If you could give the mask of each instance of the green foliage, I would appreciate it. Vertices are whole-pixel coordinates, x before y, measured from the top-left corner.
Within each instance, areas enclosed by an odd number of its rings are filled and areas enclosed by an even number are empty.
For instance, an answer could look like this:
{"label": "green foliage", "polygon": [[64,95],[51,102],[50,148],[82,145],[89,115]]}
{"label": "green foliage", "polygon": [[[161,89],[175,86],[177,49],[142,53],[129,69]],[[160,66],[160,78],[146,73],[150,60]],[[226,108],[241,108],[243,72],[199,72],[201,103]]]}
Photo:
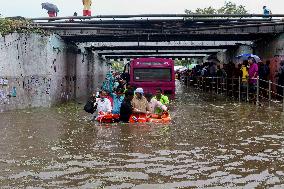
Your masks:
{"label": "green foliage", "polygon": [[210,7],[202,9],[201,8],[197,8],[196,11],[197,14],[217,14],[218,12],[218,10],[217,10],[210,6]]}
{"label": "green foliage", "polygon": [[236,4],[229,1],[230,2],[225,2],[225,5],[219,9],[218,10],[218,14],[247,14],[248,12],[245,8],[245,6],[241,5],[237,6]]}
{"label": "green foliage", "polygon": [[32,33],[47,34],[45,31],[33,25],[32,26],[32,22],[24,19],[16,19],[4,18],[0,18],[0,35],[6,35],[10,33],[16,32],[21,33]]}
{"label": "green foliage", "polygon": [[175,66],[183,66],[187,67],[191,64],[195,62],[195,60],[196,59],[192,58],[188,60],[175,60]]}
{"label": "green foliage", "polygon": [[187,66],[185,65],[189,64],[188,60],[175,60],[175,66]]}
{"label": "green foliage", "polygon": [[210,6],[211,7],[203,8],[204,9],[198,8],[194,11],[193,11],[186,9],[185,12],[187,14],[248,14],[248,12],[245,7],[246,6],[241,5],[237,6],[235,3],[228,1],[229,2],[225,2],[225,3],[221,8],[217,9],[214,8]]}
{"label": "green foliage", "polygon": [[118,72],[122,72],[124,68],[124,64],[121,62],[113,61],[112,63],[111,61],[111,66],[114,71]]}

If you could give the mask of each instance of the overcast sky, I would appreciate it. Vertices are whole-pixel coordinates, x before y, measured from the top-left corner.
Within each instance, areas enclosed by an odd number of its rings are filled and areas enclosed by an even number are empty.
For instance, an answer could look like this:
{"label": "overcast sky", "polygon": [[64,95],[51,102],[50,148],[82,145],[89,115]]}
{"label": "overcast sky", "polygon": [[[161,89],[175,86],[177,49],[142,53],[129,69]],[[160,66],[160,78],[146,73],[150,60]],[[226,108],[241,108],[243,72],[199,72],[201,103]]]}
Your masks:
{"label": "overcast sky", "polygon": [[[146,13],[157,14],[162,13],[167,14],[184,13],[184,9],[194,10],[197,8],[204,8],[209,6],[213,6],[215,8],[219,8],[224,4],[225,0],[93,0],[92,11],[93,15],[120,14],[148,14]],[[71,16],[76,11],[78,15],[82,15],[82,0],[13,0],[0,0],[0,14],[5,17],[12,16],[35,17],[46,17],[47,15],[46,11],[41,9],[41,3],[46,2],[53,3],[57,5],[60,11],[58,16]],[[284,0],[230,0],[238,5],[242,2],[241,4],[245,6],[247,10],[251,13],[262,13],[262,6],[267,5],[271,9],[274,14],[284,14]]]}

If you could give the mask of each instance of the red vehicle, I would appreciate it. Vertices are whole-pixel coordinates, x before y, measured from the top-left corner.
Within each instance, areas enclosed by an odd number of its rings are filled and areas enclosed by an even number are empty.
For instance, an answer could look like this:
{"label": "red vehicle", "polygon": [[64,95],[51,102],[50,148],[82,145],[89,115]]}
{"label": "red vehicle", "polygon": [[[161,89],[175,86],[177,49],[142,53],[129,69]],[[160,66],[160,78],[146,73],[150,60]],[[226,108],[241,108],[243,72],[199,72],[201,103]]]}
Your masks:
{"label": "red vehicle", "polygon": [[124,73],[125,74],[129,75],[129,84],[136,87],[141,87],[144,89],[144,93],[150,93],[155,94],[157,88],[161,88],[164,94],[168,96],[173,100],[175,96],[175,81],[174,64],[173,60],[169,59],[159,58],[139,58],[133,60],[125,66]]}

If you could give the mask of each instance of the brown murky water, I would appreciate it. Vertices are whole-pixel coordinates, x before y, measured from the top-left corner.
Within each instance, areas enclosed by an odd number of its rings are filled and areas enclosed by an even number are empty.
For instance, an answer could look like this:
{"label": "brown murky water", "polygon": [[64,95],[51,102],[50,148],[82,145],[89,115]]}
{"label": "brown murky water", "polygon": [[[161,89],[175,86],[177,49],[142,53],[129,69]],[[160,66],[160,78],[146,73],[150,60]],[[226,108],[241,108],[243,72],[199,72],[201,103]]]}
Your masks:
{"label": "brown murky water", "polygon": [[89,121],[90,116],[81,111],[82,105],[71,104],[49,109],[37,109],[0,113],[0,188],[7,188],[131,188],[217,188],[268,188],[284,188],[284,116],[279,112],[262,108],[257,109],[254,105],[240,104],[191,91],[184,91],[173,104],[172,112],[173,122],[169,125],[150,124],[138,125],[119,124],[113,125],[99,125]]}

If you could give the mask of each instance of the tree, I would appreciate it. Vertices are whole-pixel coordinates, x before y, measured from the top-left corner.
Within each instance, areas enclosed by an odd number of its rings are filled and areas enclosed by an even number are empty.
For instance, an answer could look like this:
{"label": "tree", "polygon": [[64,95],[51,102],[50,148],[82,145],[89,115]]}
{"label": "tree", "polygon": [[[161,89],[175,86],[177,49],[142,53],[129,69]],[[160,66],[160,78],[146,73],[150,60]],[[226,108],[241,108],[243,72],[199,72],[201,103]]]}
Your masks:
{"label": "tree", "polygon": [[122,72],[124,68],[124,64],[122,62],[114,61],[112,62],[111,63],[112,69],[117,72]]}
{"label": "tree", "polygon": [[245,8],[245,6],[241,5],[237,6],[235,3],[228,1],[229,2],[225,2],[225,3],[222,7],[218,9],[214,9],[214,8],[210,6],[211,7],[203,8],[204,9],[198,8],[196,9],[194,13],[193,11],[186,9],[185,12],[187,14],[248,14],[248,12]]}

